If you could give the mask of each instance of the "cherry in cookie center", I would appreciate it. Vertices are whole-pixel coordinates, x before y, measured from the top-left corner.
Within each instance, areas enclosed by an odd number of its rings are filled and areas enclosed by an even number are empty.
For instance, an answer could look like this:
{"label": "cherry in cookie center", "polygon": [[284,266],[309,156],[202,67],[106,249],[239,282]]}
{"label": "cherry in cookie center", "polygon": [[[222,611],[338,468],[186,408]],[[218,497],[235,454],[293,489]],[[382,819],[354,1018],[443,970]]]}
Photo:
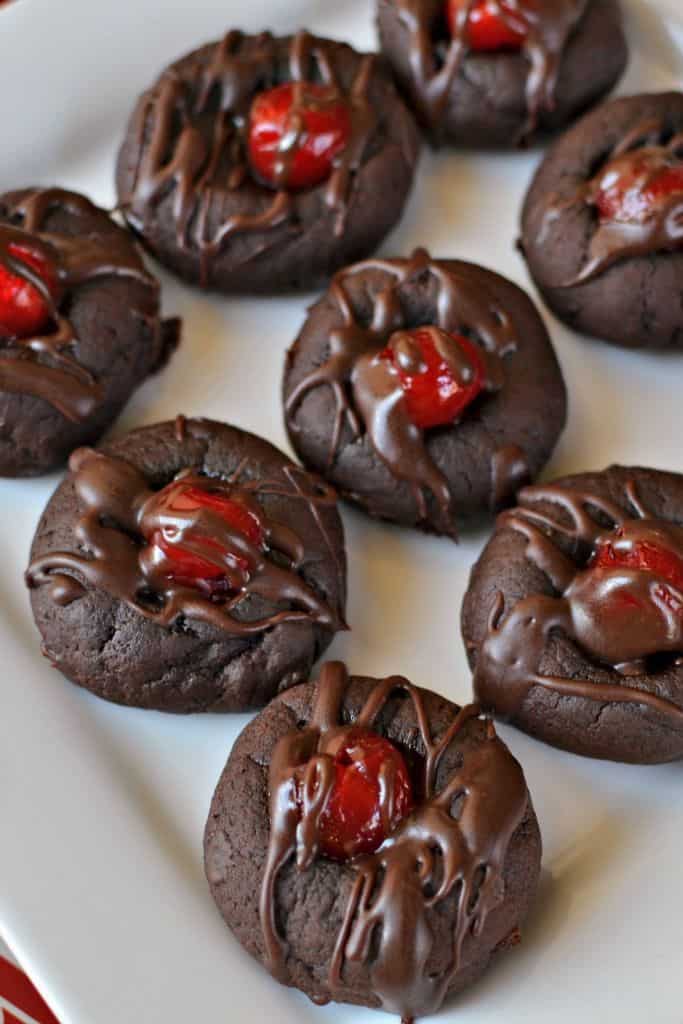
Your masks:
{"label": "cherry in cookie center", "polygon": [[[318,827],[318,840],[320,852],[331,860],[346,861],[360,855],[374,853],[391,834],[413,807],[413,789],[406,761],[397,746],[371,729],[353,726],[324,735],[316,760],[316,776],[327,780]],[[307,809],[306,784],[301,778],[298,782],[297,801],[302,813]],[[327,761],[326,772],[321,766],[322,758]],[[310,776],[310,771],[304,770],[303,777]]]}
{"label": "cherry in cookie center", "polygon": [[486,386],[486,370],[482,354],[477,346],[465,336],[448,333],[436,327],[424,327],[398,331],[392,335],[386,348],[378,356],[391,365],[399,380],[410,419],[421,430],[455,422]]}
{"label": "cherry in cookie center", "polygon": [[313,187],[328,179],[334,168],[335,160],[347,147],[352,131],[352,119],[349,104],[336,86],[322,83],[298,81],[282,84],[257,95],[252,103],[249,120],[248,147],[250,164],[258,179],[273,188],[300,189]]}
{"label": "cherry in cookie center", "polygon": [[587,650],[609,663],[626,667],[627,672],[645,671],[644,659],[651,656],[683,651],[683,529],[662,520],[627,520],[613,531],[599,536],[585,570],[579,573],[566,592],[578,636],[582,637]]}
{"label": "cherry in cookie center", "polygon": [[49,323],[59,290],[57,270],[44,245],[24,231],[0,224],[0,334],[16,339],[26,338],[43,330]]}
{"label": "cherry in cookie center", "polygon": [[465,36],[469,48],[474,52],[494,52],[508,50],[519,50],[526,40],[529,30],[522,6],[517,0],[474,0],[446,0],[446,18],[452,36],[458,38],[462,32],[462,20],[466,21]]}
{"label": "cherry in cookie center", "polygon": [[651,146],[618,155],[608,163],[594,183],[593,200],[602,222],[614,222],[641,224],[647,220],[672,201],[683,200],[683,165],[679,156],[667,147]]}
{"label": "cherry in cookie center", "polygon": [[156,494],[145,505],[140,516],[140,528],[149,544],[141,555],[145,569],[150,578],[157,576],[183,586],[196,587],[214,599],[240,591],[248,581],[258,553],[264,549],[266,530],[260,509],[243,495],[232,496],[231,489],[205,478],[185,477],[173,482]]}

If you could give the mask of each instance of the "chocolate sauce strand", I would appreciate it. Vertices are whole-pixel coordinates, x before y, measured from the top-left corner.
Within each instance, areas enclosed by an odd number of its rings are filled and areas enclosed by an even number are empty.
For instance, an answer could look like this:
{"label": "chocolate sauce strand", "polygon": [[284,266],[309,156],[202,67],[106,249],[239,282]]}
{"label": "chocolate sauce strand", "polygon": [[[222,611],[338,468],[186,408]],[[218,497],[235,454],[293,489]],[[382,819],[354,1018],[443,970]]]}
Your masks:
{"label": "chocolate sauce strand", "polygon": [[[527,120],[522,133],[522,140],[535,132],[541,113],[553,111],[558,73],[565,47],[586,9],[588,0],[544,0],[540,3],[529,0],[489,0],[488,6],[496,17],[513,30],[518,30],[521,23],[526,28],[526,38],[521,47],[529,65],[526,86]],[[458,74],[468,53],[467,41],[469,16],[477,0],[469,0],[457,11],[454,34],[441,59],[433,35],[433,25],[439,5],[421,0],[394,0],[400,16],[410,35],[410,55],[413,74],[418,87],[418,101],[425,119],[439,136],[438,125],[453,92]],[[497,58],[504,60],[507,56],[501,53]]]}
{"label": "chocolate sauce strand", "polygon": [[[148,220],[156,215],[153,207],[165,197],[169,188],[174,190],[173,212],[179,248],[199,253],[200,285],[210,286],[212,265],[234,236],[245,233],[266,233],[266,237],[256,256],[282,241],[281,227],[296,235],[301,229],[297,219],[297,204],[286,187],[297,148],[304,135],[303,114],[310,100],[300,84],[320,78],[331,90],[329,103],[346,102],[350,116],[350,135],[346,146],[334,159],[332,172],[322,191],[326,206],[335,213],[334,232],[341,235],[352,196],[353,179],[362,162],[378,121],[368,98],[375,58],[363,57],[354,81],[345,91],[336,78],[331,45],[302,31],[288,41],[289,80],[295,84],[295,103],[290,115],[286,142],[275,167],[276,191],[260,190],[250,212],[232,213],[231,193],[242,185],[250,173],[246,150],[251,102],[258,93],[277,84],[281,47],[273,36],[265,32],[252,41],[238,32],[230,32],[214,48],[211,60],[189,79],[186,70],[166,72],[140,105],[137,136],[143,152],[128,195],[121,199],[128,219],[138,232],[145,234]],[[205,123],[212,96],[219,96],[219,109],[213,116],[207,141]],[[227,163],[231,166],[222,180],[216,171]]]}
{"label": "chocolate sauce strand", "polygon": [[[658,252],[678,251],[683,245],[683,196],[675,191],[668,199],[654,200],[652,208],[642,221],[599,220],[590,241],[585,263],[572,279],[558,283],[553,287],[568,288],[593,281],[614,265],[628,259],[644,258]],[[642,192],[663,171],[670,167],[680,166],[683,159],[683,132],[663,143],[659,141],[666,135],[666,124],[660,119],[649,119],[639,123],[616,144],[598,171],[589,181],[577,183],[575,190],[568,198],[550,205],[543,218],[539,233],[541,240],[565,209],[582,205],[595,206],[605,175],[617,180],[622,169],[627,172],[634,153],[638,154],[641,164],[638,175],[638,184]]]}
{"label": "chocolate sauce strand", "polygon": [[[90,587],[104,590],[159,625],[170,626],[181,616],[204,621],[237,636],[254,636],[282,622],[313,622],[335,630],[339,624],[336,614],[297,573],[305,558],[304,542],[290,529],[267,517],[259,498],[271,492],[305,500],[311,509],[318,503],[329,504],[329,497],[298,487],[291,493],[280,482],[275,487],[266,481],[228,481],[183,472],[176,478],[188,486],[217,491],[246,508],[258,526],[266,547],[262,551],[211,509],[178,510],[165,504],[164,493],[151,492],[142,473],[124,460],[82,448],[70,460],[76,493],[85,510],[76,527],[76,536],[84,553],[51,552],[34,560],[27,573],[28,586],[49,585],[56,604],[77,599]],[[221,604],[173,580],[173,560],[156,545],[141,547],[131,537],[151,537],[166,532],[168,541],[220,567],[235,596]],[[261,619],[235,617],[253,595],[275,604],[286,603],[294,606]],[[176,430],[188,430],[184,419],[177,420]],[[78,586],[64,584],[65,577],[76,577]],[[270,556],[275,553],[283,564],[277,564]],[[207,551],[205,538],[213,542]],[[151,603],[150,593],[158,599]]]}
{"label": "chocolate sauce strand", "polygon": [[[683,593],[651,571],[626,564],[584,567],[587,556],[605,541],[627,556],[643,547],[668,552],[683,565],[683,526],[651,518],[636,492],[635,483],[631,479],[625,483],[623,505],[565,486],[529,487],[520,492],[518,508],[502,515],[498,522],[525,537],[527,558],[547,576],[558,596],[536,595],[519,600],[506,614],[501,593],[493,598],[488,629],[477,658],[474,682],[475,690],[485,707],[495,707],[502,717],[514,719],[534,686],[604,704],[640,704],[665,717],[674,729],[683,727],[683,708],[665,697],[622,682],[602,683],[543,675],[540,671],[541,660],[554,631],[559,631],[595,661],[623,676],[647,675],[647,657],[683,651]],[[627,606],[638,608],[625,629],[623,614],[612,615],[609,608],[621,596]],[[538,503],[550,503],[570,517],[571,526],[533,508]],[[598,510],[614,524],[610,531],[592,517]],[[558,544],[558,537],[570,545],[572,558],[565,554]],[[631,519],[625,509],[630,506],[639,518]],[[504,688],[496,684],[504,676]]]}
{"label": "chocolate sauce strand", "polygon": [[[508,845],[526,810],[528,799],[522,771],[491,729],[484,740],[465,755],[461,765],[436,793],[436,779],[440,759],[469,721],[479,715],[478,706],[463,707],[439,739],[433,739],[422,692],[400,676],[377,681],[351,727],[342,725],[344,698],[350,681],[344,664],[332,662],[322,666],[309,725],[286,734],[277,742],[268,771],[271,833],[260,898],[260,916],[269,970],[282,981],[288,982],[285,944],[276,927],[276,883],[280,871],[293,857],[299,870],[308,870],[317,851],[320,817],[334,785],[333,759],[330,753],[350,727],[372,728],[391,697],[401,691],[411,699],[424,751],[422,781],[417,788],[425,795],[422,803],[396,828],[374,855],[359,857],[350,863],[356,875],[329,971],[330,997],[345,998],[344,964],[351,961],[367,964],[373,989],[385,1009],[400,1014],[404,1022],[438,1009],[461,963],[466,936],[479,929],[502,898],[501,883]],[[434,943],[428,913],[456,890],[460,890],[450,966],[436,976],[428,971]],[[392,775],[387,775],[383,814],[388,821],[393,800]],[[298,780],[303,778],[303,806],[298,798]]]}
{"label": "chocolate sauce strand", "polygon": [[[430,325],[438,350],[445,354],[455,376],[466,381],[472,370],[466,357],[454,344],[446,345],[443,333],[473,332],[483,348],[489,371],[485,390],[496,391],[502,384],[502,358],[516,348],[515,328],[504,311],[498,309],[493,295],[482,281],[478,270],[463,264],[453,269],[433,260],[424,249],[417,249],[409,260],[368,260],[341,271],[334,278],[329,291],[338,304],[342,325],[330,331],[328,359],[301,380],[286,399],[286,413],[291,430],[297,432],[296,411],[309,393],[322,385],[331,388],[336,409],[328,462],[331,467],[338,453],[345,421],[356,439],[366,433],[377,454],[397,478],[411,485],[420,522],[429,518],[426,496],[431,494],[439,509],[435,520],[442,532],[455,537],[452,519],[452,500],[448,481],[433,460],[426,445],[424,432],[414,425],[407,412],[403,389],[390,361],[379,356],[387,344],[407,360],[420,358],[413,348],[406,345],[406,317],[402,303],[402,289],[411,282],[428,275],[436,283],[435,325]],[[351,301],[347,285],[355,276],[372,270],[386,275],[388,283],[373,296],[370,324],[366,327]],[[515,454],[515,464],[524,456]]]}
{"label": "chocolate sauce strand", "polygon": [[[34,189],[7,209],[7,217],[22,216],[23,228],[0,222],[0,265],[32,285],[39,293],[50,312],[51,321],[46,332],[23,338],[0,339],[0,391],[29,395],[45,400],[71,422],[80,423],[89,419],[104,399],[104,389],[91,373],[76,361],[70,351],[77,340],[71,322],[59,312],[60,304],[73,290],[86,283],[104,277],[129,277],[140,282],[147,289],[147,299],[139,298],[135,312],[152,325],[160,345],[160,326],[156,316],[158,305],[158,284],[146,271],[136,248],[123,232],[70,236],[46,232],[44,226],[51,212],[62,209],[75,215],[91,216],[99,211],[86,198],[60,189]],[[41,256],[60,294],[55,301],[46,282],[35,270],[12,254],[10,247],[17,245]]]}

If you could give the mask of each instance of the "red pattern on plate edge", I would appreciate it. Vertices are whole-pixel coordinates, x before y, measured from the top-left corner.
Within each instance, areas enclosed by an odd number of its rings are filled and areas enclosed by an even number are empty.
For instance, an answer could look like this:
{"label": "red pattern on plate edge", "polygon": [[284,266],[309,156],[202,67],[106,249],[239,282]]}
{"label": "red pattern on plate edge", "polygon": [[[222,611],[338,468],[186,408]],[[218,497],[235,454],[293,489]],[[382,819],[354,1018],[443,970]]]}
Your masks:
{"label": "red pattern on plate edge", "polygon": [[[0,954],[0,998],[11,1004],[17,1010],[30,1017],[38,1024],[59,1024],[56,1018],[23,971]],[[24,1024],[8,1009],[0,1007],[0,1024]],[[0,0],[1,5],[5,0]]]}

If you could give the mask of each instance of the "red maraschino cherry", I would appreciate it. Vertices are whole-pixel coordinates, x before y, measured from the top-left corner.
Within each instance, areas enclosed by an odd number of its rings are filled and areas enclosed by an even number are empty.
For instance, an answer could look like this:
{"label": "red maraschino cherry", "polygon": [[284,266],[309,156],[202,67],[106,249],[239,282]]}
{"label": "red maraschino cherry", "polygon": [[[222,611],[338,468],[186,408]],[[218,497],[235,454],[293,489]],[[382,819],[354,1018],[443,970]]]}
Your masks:
{"label": "red maraschino cherry", "polygon": [[[476,0],[468,16],[466,38],[469,48],[475,52],[494,52],[504,50],[519,50],[527,39],[528,30],[524,21],[505,0]],[[446,0],[446,15],[451,34],[456,36],[459,17],[468,0]],[[501,9],[506,16],[501,16]]]}
{"label": "red maraschino cherry", "polygon": [[[34,285],[22,275],[13,273],[4,265],[0,263],[0,335],[18,338],[28,337],[38,333],[48,324],[50,317],[50,309],[45,299]],[[45,258],[37,252],[20,243],[10,242],[7,247],[7,252],[18,262],[24,264],[40,278],[53,298],[56,296],[57,284],[53,270]]]}
{"label": "red maraschino cherry", "polygon": [[[406,763],[399,749],[388,740],[366,728],[352,727],[347,732],[334,758],[335,779],[331,793],[320,820],[319,835],[320,851],[332,860],[344,861],[363,854],[370,854],[377,850],[413,807],[412,787]],[[394,795],[389,807],[386,797],[387,792]]]}
{"label": "red maraschino cherry", "polygon": [[[289,82],[258,94],[253,102],[250,115],[248,141],[248,151],[250,163],[258,178],[269,186],[297,190],[314,187],[329,177],[333,169],[335,159],[347,145],[351,132],[351,117],[349,107],[333,86],[320,83],[293,83]],[[285,169],[282,181],[278,179],[278,166],[281,162]]]}
{"label": "red maraschino cherry", "polygon": [[624,223],[643,223],[653,211],[674,196],[680,196],[683,200],[683,166],[662,166],[660,155],[647,150],[636,150],[616,159],[607,166],[599,183],[595,203],[602,221],[614,221]]}
{"label": "red maraschino cherry", "polygon": [[[226,550],[218,539],[191,532],[185,537],[192,540],[194,550],[190,550],[169,538],[168,529],[165,534],[157,530],[149,539],[150,543],[159,549],[173,568],[168,577],[178,585],[194,587],[215,596],[227,593],[228,589],[225,567],[226,559],[235,567],[246,573],[250,569],[245,558],[237,553]],[[184,514],[208,510],[221,518],[232,530],[241,535],[255,547],[260,548],[264,540],[262,528],[257,518],[246,506],[224,494],[204,489],[193,484],[184,484],[182,480],[173,482],[157,495],[158,507],[171,517],[175,514]],[[206,557],[196,551],[197,547],[204,552]]]}
{"label": "red maraschino cherry", "polygon": [[588,568],[641,570],[648,572],[683,595],[683,560],[673,552],[665,548],[646,541],[637,541],[631,545],[620,547],[618,542],[623,535],[623,528],[618,528],[614,533],[614,537],[605,539],[598,544],[594,554],[589,563]]}
{"label": "red maraschino cherry", "polygon": [[434,338],[434,328],[418,328],[400,333],[409,336],[418,347],[421,358],[420,372],[408,372],[401,364],[390,344],[380,353],[380,357],[391,361],[403,388],[408,414],[412,422],[422,430],[447,424],[457,420],[483,389],[485,378],[485,368],[481,353],[475,344],[464,336],[439,332],[446,343],[457,347],[459,357],[465,356],[470,368],[469,380],[463,381],[455,375],[452,367],[437,349]]}

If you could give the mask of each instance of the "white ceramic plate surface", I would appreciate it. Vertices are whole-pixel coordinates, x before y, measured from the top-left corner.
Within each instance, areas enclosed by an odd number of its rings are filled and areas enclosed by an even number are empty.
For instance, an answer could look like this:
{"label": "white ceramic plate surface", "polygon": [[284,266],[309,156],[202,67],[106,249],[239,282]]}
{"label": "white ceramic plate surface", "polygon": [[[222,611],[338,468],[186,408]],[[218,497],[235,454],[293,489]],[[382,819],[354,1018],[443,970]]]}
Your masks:
{"label": "white ceramic plate surface", "polygon": [[[58,477],[33,481],[0,481],[0,931],[65,1024],[176,1024],[205,1021],[241,1024],[368,1024],[385,1018],[349,1007],[316,1008],[296,992],[279,987],[233,940],[214,908],[203,877],[201,838],[213,787],[246,716],[176,717],[109,706],[67,683],[42,660],[22,580],[33,529]],[[544,872],[539,898],[520,947],[438,1017],[447,1024],[575,1024],[581,1022],[680,1024],[683,935],[683,766],[626,767],[567,756],[503,727],[502,734],[524,765],[545,838]],[[287,32],[300,26],[373,48],[372,0],[278,0],[251,5],[233,0],[20,0],[0,9],[0,190],[38,183],[80,188],[105,205],[113,203],[112,164],[130,107],[165,62],[231,26]],[[373,523],[345,508],[350,560],[350,632],[331,651],[368,675],[398,671],[463,703],[471,694],[457,619],[469,572],[487,534],[469,535],[459,546]],[[206,296],[162,274],[166,310],[184,317],[184,343],[166,371],[141,388],[116,427],[116,432],[183,413],[226,418],[286,448],[278,393],[284,353],[296,334],[310,298],[231,300]],[[570,421],[546,476],[604,466],[613,460],[683,471],[682,357],[625,353],[575,336],[547,316],[570,390]],[[427,244],[435,254],[479,260],[528,287],[526,271],[514,248],[520,201],[540,152],[497,156],[425,151],[413,195],[402,222],[382,248],[386,254],[407,254],[416,244]],[[675,18],[679,0],[648,4],[632,0],[627,11],[633,58],[620,92],[665,88],[683,83],[683,29]]]}

